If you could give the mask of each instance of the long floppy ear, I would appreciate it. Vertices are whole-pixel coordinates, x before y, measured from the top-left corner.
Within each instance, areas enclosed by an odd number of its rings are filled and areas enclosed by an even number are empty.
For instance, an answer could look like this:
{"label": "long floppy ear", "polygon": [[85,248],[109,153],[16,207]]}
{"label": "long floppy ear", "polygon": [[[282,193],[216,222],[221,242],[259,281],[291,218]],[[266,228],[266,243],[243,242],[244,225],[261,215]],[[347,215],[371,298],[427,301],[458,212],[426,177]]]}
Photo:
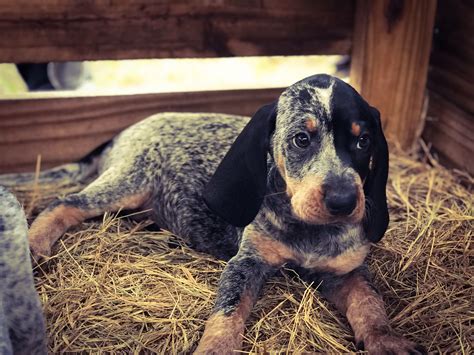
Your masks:
{"label": "long floppy ear", "polygon": [[386,197],[386,186],[388,177],[389,161],[389,157],[388,146],[382,128],[379,111],[375,107],[370,107],[370,111],[376,124],[376,128],[374,146],[371,169],[365,181],[364,187],[364,191],[366,198],[366,214],[364,224],[367,236],[370,241],[376,243],[382,238],[387,228],[389,221],[389,216]]}
{"label": "long floppy ear", "polygon": [[240,227],[248,225],[255,217],[259,210],[266,192],[267,176],[267,158],[270,142],[270,136],[275,127],[276,102],[262,107],[257,111],[235,141],[221,162],[204,191],[204,201],[211,210],[232,225]]}

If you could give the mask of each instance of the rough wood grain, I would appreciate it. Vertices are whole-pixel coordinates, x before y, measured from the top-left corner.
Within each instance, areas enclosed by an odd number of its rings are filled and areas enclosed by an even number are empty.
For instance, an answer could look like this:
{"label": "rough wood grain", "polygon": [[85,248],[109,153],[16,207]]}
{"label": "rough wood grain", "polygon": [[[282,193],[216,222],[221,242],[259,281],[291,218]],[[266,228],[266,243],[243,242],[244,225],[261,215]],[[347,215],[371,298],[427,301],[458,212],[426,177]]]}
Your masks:
{"label": "rough wood grain", "polygon": [[351,82],[371,104],[377,107],[381,112],[385,130],[388,136],[400,142],[403,147],[407,148],[411,147],[421,133],[424,119],[422,113],[432,34],[436,7],[436,0],[428,0],[407,1],[399,0],[358,0],[357,3],[352,55]]}
{"label": "rough wood grain", "polygon": [[443,163],[466,170],[474,175],[474,48],[474,1],[459,1],[439,0],[436,18],[436,26],[427,85],[430,91],[430,102],[428,112],[429,117],[423,136],[426,141],[431,144]]}
{"label": "rough wood grain", "polygon": [[271,55],[337,54],[348,53],[350,49],[354,14],[354,1],[342,0],[245,0],[241,1],[229,0],[210,1],[194,0],[145,0],[123,1],[93,0],[86,1],[68,0],[55,1],[33,0],[0,0],[0,62],[32,62],[80,60],[154,58]]}
{"label": "rough wood grain", "polygon": [[431,92],[430,95],[430,103],[428,113],[428,117],[423,135],[423,138],[431,144],[439,154],[441,161],[457,167],[474,174],[474,134],[474,115],[466,112],[441,96]]}
{"label": "rough wood grain", "polygon": [[220,112],[247,115],[252,115],[260,106],[271,102],[277,98],[283,89],[263,89],[259,90],[242,90],[136,95],[37,99],[0,100],[0,173],[20,171],[33,171],[38,154],[42,155],[42,167],[44,168],[79,159],[97,146],[106,141],[128,126],[154,113],[168,111],[211,112]]}
{"label": "rough wood grain", "polygon": [[455,104],[460,108],[474,115],[474,9],[474,1],[455,1],[439,0],[436,19],[436,30],[434,38],[433,47],[430,63],[430,70],[428,78],[428,88],[442,96]]}

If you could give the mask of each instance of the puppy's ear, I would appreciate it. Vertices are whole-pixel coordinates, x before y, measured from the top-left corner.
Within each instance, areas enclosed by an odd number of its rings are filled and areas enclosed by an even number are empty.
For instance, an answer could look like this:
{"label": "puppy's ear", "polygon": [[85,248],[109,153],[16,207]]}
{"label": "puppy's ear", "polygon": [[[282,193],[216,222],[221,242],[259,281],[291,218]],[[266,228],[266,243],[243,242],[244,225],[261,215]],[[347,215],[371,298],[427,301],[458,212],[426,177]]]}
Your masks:
{"label": "puppy's ear", "polygon": [[376,128],[374,146],[371,168],[364,184],[364,191],[366,198],[366,214],[364,224],[367,236],[370,241],[376,243],[382,238],[387,228],[389,221],[389,216],[386,198],[386,186],[388,177],[389,161],[389,157],[388,146],[382,128],[379,111],[375,107],[370,107],[370,112],[375,123]]}
{"label": "puppy's ear", "polygon": [[267,158],[270,142],[270,136],[275,127],[276,109],[276,102],[262,107],[257,111],[235,141],[221,162],[204,191],[204,200],[210,209],[229,223],[235,226],[242,227],[248,225],[255,217],[259,210],[266,192],[267,176]]}

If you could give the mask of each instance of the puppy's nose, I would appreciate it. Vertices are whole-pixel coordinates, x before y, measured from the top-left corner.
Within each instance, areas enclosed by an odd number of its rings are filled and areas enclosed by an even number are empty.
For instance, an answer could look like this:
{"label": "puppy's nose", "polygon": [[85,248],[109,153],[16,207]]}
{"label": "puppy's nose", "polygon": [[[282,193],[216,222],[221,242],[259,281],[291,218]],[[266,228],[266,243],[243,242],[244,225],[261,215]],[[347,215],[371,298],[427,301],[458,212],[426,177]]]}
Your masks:
{"label": "puppy's nose", "polygon": [[328,210],[332,215],[349,215],[353,211],[356,206],[357,200],[357,194],[355,190],[353,191],[335,191],[326,194],[325,198],[325,203]]}
{"label": "puppy's nose", "polygon": [[353,211],[356,206],[357,202],[357,192],[356,188],[354,184],[343,179],[331,179],[332,181],[324,185],[324,202],[328,211],[333,215],[343,216],[344,215],[349,215]]}

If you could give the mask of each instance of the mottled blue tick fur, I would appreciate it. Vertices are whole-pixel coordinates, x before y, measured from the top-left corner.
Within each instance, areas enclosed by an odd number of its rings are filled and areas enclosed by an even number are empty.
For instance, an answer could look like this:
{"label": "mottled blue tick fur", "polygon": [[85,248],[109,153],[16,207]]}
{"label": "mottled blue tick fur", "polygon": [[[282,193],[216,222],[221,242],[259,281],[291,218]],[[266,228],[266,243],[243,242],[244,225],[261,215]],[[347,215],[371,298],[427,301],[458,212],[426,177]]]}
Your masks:
{"label": "mottled blue tick fur", "polygon": [[0,354],[4,355],[15,354],[47,354],[46,347],[45,329],[41,304],[35,290],[27,240],[27,223],[23,210],[13,195],[5,188],[0,185]]}

